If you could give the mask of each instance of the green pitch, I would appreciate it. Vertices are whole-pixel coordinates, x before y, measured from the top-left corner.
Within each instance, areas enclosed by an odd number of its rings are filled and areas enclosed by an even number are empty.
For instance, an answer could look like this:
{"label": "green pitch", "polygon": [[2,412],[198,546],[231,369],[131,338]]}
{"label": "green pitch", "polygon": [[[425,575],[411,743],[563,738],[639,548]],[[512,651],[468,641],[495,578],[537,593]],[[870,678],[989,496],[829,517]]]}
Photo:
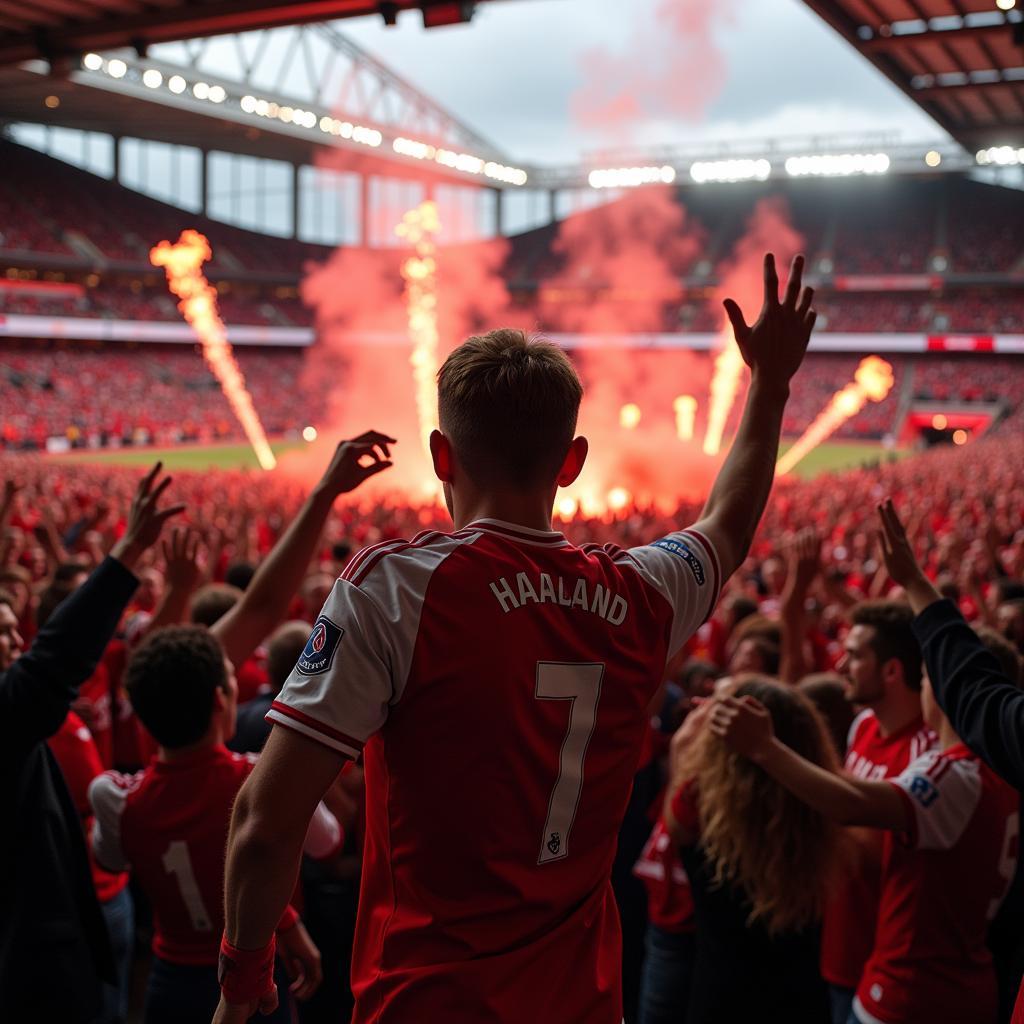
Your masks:
{"label": "green pitch", "polygon": [[[246,444],[224,444],[226,445],[181,446],[167,448],[123,449],[92,452],[76,452],[54,457],[62,461],[127,466],[150,466],[159,459],[167,470],[203,471],[209,469],[235,470],[240,469],[259,469],[258,462],[250,446]],[[276,456],[304,445],[302,441],[283,440],[270,443]]]}
{"label": "green pitch", "polygon": [[[257,469],[258,465],[250,447],[244,443],[226,445],[186,446],[161,449],[124,449],[113,451],[72,453],[55,457],[65,461],[132,466],[149,466],[159,458],[168,470],[202,471],[213,468],[228,470],[246,468]],[[826,442],[810,453],[795,468],[794,473],[807,479],[824,472],[832,472],[905,455],[905,451],[884,449],[880,445],[869,443]],[[271,444],[276,454],[303,447],[303,441],[278,441]],[[783,442],[780,451],[784,452],[789,446],[789,442]]]}
{"label": "green pitch", "polygon": [[[909,452],[905,449],[887,449],[877,443],[837,442],[826,442],[813,450],[794,468],[793,473],[798,477],[811,478],[825,472],[835,472],[903,457]],[[780,454],[784,453],[792,444],[788,441],[784,441],[780,447]]]}

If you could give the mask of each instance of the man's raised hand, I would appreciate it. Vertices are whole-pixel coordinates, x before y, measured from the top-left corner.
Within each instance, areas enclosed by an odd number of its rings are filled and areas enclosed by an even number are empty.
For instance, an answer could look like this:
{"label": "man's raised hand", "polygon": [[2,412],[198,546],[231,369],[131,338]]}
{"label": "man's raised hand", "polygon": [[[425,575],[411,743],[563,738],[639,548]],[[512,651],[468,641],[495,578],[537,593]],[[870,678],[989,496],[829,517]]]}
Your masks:
{"label": "man's raised hand", "polygon": [[811,308],[814,292],[811,287],[802,287],[802,277],[805,261],[801,254],[793,259],[784,299],[779,301],[779,282],[773,254],[767,253],[764,262],[764,299],[759,318],[749,327],[738,304],[732,299],[725,299],[724,305],[732,326],[741,355],[756,379],[785,389],[802,362],[816,318],[816,312]]}
{"label": "man's raised hand", "polygon": [[139,483],[132,502],[125,533],[110,552],[111,556],[119,560],[129,569],[133,567],[145,550],[154,545],[159,538],[163,527],[168,519],[184,510],[186,506],[182,504],[161,508],[157,503],[171,482],[172,477],[166,476],[157,484],[156,481],[163,464],[158,461],[151,470]]}
{"label": "man's raised hand", "polygon": [[389,468],[392,464],[390,457],[390,445],[397,443],[395,439],[379,432],[370,430],[353,439],[339,443],[331,463],[323,476],[323,485],[333,496],[352,491],[370,477]]}

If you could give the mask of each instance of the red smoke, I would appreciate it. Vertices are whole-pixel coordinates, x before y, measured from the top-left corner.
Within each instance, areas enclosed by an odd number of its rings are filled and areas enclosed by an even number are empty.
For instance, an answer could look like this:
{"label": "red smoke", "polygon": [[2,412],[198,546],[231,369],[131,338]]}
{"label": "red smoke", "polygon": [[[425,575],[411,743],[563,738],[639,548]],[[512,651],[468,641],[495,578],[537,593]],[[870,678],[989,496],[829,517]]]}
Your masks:
{"label": "red smoke", "polygon": [[726,63],[714,36],[713,28],[729,17],[724,5],[703,0],[663,0],[636,15],[633,34],[620,53],[599,47],[585,52],[581,61],[582,83],[570,100],[570,111],[580,126],[603,136],[605,141],[624,141],[645,120],[667,119],[697,121],[720,92],[726,80]]}
{"label": "red smoke", "polygon": [[[553,248],[561,268],[543,283],[539,296],[540,326],[546,331],[585,334],[593,347],[573,354],[586,386],[579,427],[592,444],[585,472],[569,493],[588,509],[603,510],[611,492],[622,487],[638,500],[669,504],[679,497],[705,494],[712,468],[690,445],[681,444],[676,433],[674,400],[681,392],[702,390],[706,374],[701,357],[685,350],[635,350],[608,343],[611,336],[662,333],[685,295],[679,280],[699,253],[703,231],[690,223],[669,187],[655,186],[635,190],[616,202],[568,217],[561,225]],[[622,429],[619,412],[628,402],[638,405],[642,416],[636,429]]]}

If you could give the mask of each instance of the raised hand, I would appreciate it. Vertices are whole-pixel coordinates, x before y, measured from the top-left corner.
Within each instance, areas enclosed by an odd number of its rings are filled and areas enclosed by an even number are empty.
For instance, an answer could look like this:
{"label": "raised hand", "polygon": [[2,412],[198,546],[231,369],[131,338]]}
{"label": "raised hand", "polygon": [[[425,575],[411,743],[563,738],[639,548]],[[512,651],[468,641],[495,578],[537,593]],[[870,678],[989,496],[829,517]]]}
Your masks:
{"label": "raised hand", "polygon": [[125,533],[110,552],[111,556],[119,560],[128,568],[132,568],[144,552],[156,543],[167,520],[185,509],[185,505],[181,504],[160,508],[157,503],[173,479],[167,475],[157,485],[156,481],[163,464],[158,461],[151,470],[139,483],[132,502]]}
{"label": "raised hand", "polygon": [[805,593],[813,581],[821,571],[821,537],[812,526],[800,531],[792,542],[789,555],[789,569],[793,576],[794,585],[800,593]]}
{"label": "raised hand", "polygon": [[773,254],[767,253],[764,262],[764,299],[760,314],[754,325],[749,327],[739,306],[733,299],[724,299],[724,305],[732,325],[740,352],[754,377],[781,388],[786,388],[802,362],[817,315],[811,307],[814,291],[809,287],[801,288],[805,260],[801,254],[793,259],[784,299],[779,301],[779,282]]}
{"label": "raised hand", "polygon": [[197,530],[186,528],[173,530],[170,537],[163,540],[161,544],[166,566],[165,577],[168,586],[190,592],[197,587],[203,573],[203,567],[200,560],[201,543]]}
{"label": "raised hand", "polygon": [[722,739],[736,752],[755,761],[762,759],[766,754],[774,738],[774,729],[770,714],[762,704],[750,695],[740,697],[728,696],[716,701],[711,713],[709,727],[712,733]]}
{"label": "raised hand", "polygon": [[338,445],[333,458],[322,479],[322,484],[333,496],[354,490],[366,480],[390,467],[390,445],[397,443],[395,439],[379,432],[370,430],[351,440],[343,441]]}
{"label": "raised hand", "polygon": [[884,503],[878,505],[877,510],[880,522],[879,540],[885,567],[893,581],[906,589],[914,582],[925,576],[918,563],[904,527],[895,510],[891,499],[887,499]]}

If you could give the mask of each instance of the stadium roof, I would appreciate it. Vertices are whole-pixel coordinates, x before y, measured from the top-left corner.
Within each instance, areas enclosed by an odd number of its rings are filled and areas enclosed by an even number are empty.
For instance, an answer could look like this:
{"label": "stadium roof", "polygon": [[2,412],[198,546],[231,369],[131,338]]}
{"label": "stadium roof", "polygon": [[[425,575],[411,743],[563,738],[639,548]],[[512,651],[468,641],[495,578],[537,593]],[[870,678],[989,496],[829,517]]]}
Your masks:
{"label": "stadium roof", "polygon": [[40,58],[49,60],[76,56],[84,52],[130,46],[141,48],[161,42],[373,14],[395,16],[402,10],[419,9],[442,24],[469,19],[474,3],[445,0],[253,0],[0,0],[0,65]]}
{"label": "stadium roof", "polygon": [[1000,11],[993,0],[805,0],[806,4],[832,26],[968,150],[1004,145],[1024,145],[1024,15],[1020,10]]}

